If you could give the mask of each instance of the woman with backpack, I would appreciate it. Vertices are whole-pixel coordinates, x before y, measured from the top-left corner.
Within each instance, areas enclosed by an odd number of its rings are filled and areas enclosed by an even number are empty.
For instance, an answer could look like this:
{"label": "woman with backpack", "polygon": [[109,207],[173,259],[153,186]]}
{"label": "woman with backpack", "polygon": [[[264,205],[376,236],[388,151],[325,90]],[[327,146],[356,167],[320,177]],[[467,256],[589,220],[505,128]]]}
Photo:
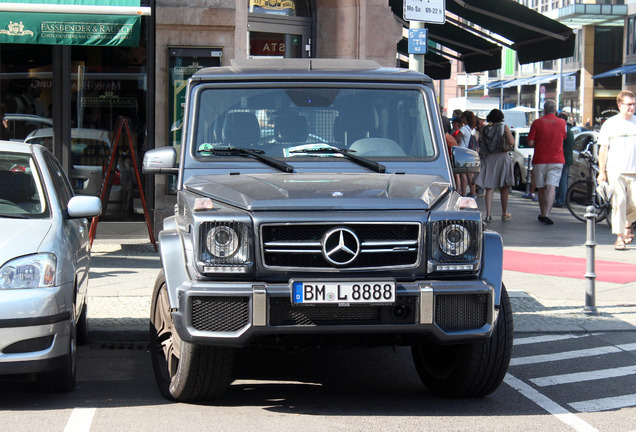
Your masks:
{"label": "woman with backpack", "polygon": [[486,222],[492,221],[491,211],[495,188],[500,188],[500,193],[502,212],[502,220],[507,221],[513,216],[507,211],[509,188],[514,185],[513,166],[510,152],[514,145],[514,138],[508,126],[503,124],[504,116],[500,109],[492,109],[486,118],[487,124],[482,127],[479,139],[479,150],[481,161],[481,171],[475,176],[475,183],[486,190],[485,194],[486,212]]}

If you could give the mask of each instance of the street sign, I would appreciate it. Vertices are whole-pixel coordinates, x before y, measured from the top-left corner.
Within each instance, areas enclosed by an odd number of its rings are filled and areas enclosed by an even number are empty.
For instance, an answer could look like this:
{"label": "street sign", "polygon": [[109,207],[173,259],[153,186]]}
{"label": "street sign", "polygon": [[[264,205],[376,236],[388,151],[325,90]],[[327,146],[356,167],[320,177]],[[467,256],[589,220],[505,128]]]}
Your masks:
{"label": "street sign", "polygon": [[445,0],[404,0],[403,14],[405,21],[417,21],[440,24],[444,24],[445,20]]}
{"label": "street sign", "polygon": [[576,76],[572,75],[570,76],[563,77],[563,91],[576,91]]}
{"label": "street sign", "polygon": [[408,54],[427,54],[427,29],[409,29],[408,36]]}

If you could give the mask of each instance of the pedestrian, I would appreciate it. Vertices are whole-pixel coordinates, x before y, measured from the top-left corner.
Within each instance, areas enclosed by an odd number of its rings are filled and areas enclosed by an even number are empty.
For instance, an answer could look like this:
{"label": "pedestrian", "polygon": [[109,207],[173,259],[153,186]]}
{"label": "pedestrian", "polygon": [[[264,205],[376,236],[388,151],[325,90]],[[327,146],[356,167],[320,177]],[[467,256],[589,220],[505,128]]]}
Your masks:
{"label": "pedestrian", "polygon": [[457,116],[456,116],[451,119],[451,134],[453,138],[457,141],[459,137],[460,130],[462,125],[461,118]]}
{"label": "pedestrian", "polygon": [[634,116],[636,100],[634,93],[630,91],[621,91],[617,97],[619,113],[605,121],[600,129],[598,141],[599,146],[599,168],[598,183],[607,181],[613,190],[612,197],[612,231],[617,237],[614,247],[618,250],[626,250],[626,245],[632,242],[634,237],[632,224],[636,219],[636,116]]}
{"label": "pedestrian", "polygon": [[565,162],[563,150],[563,141],[567,135],[566,121],[556,116],[556,101],[548,99],[544,104],[544,115],[533,121],[527,138],[529,147],[534,147],[533,164],[533,176],[539,199],[540,214],[537,219],[548,226],[554,223],[549,217],[554,203],[556,187],[559,185],[562,169]]}
{"label": "pedestrian", "polygon": [[562,170],[559,185],[556,192],[556,197],[554,205],[556,207],[564,207],[566,204],[566,197],[569,184],[569,177],[570,167],[573,163],[573,157],[574,137],[571,124],[567,122],[567,115],[561,112],[558,116],[566,121],[567,129],[567,134],[566,138],[563,142],[563,150],[565,163]]}
{"label": "pedestrian", "polygon": [[445,133],[451,133],[451,122],[449,118],[444,114],[444,110],[443,106],[440,105],[440,110],[443,128]]}
{"label": "pedestrian", "polygon": [[[452,154],[452,147],[458,146],[457,142],[453,136],[449,133],[445,133],[445,137],[448,151],[450,159],[452,160],[453,155]],[[453,174],[455,182],[456,187],[459,187],[461,180],[460,174]]]}
{"label": "pedestrian", "polygon": [[512,216],[507,210],[508,200],[510,187],[514,185],[513,165],[510,153],[514,145],[514,138],[508,126],[503,123],[504,115],[500,109],[492,109],[486,118],[486,123],[480,130],[479,151],[481,162],[481,170],[475,177],[475,183],[485,189],[486,222],[492,221],[492,204],[495,189],[499,187],[502,212],[502,220],[508,221]]}
{"label": "pedestrian", "polygon": [[[459,146],[473,150],[477,150],[476,140],[474,136],[476,125],[476,117],[472,111],[467,110],[463,112],[460,118],[462,123],[462,125],[456,137]],[[476,197],[475,188],[473,181],[473,173],[465,173],[461,175],[461,187],[460,192],[462,196],[466,196],[474,198]],[[466,195],[466,191],[468,188],[468,195]]]}

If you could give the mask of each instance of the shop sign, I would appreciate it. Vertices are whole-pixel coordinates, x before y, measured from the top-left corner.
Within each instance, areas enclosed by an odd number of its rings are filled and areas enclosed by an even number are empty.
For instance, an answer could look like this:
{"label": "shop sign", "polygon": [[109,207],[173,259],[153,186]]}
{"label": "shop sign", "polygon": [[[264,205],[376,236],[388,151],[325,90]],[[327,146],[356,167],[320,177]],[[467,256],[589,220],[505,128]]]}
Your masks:
{"label": "shop sign", "polygon": [[[117,46],[139,46],[141,20],[141,16],[61,13],[48,13],[0,11],[0,43],[64,45]],[[53,3],[90,5],[131,6],[139,7],[139,0],[106,0],[98,2],[91,0],[65,0],[53,2],[45,0],[12,0],[12,3],[25,3],[48,4]]]}
{"label": "shop sign", "polygon": [[119,108],[137,108],[137,104],[138,102],[136,97],[121,97],[115,94],[111,91],[106,91],[103,95],[92,97],[82,97],[81,100],[82,107]]}
{"label": "shop sign", "polygon": [[428,0],[425,2],[421,0],[404,0],[404,5],[403,16],[406,21],[416,21],[440,24],[445,24],[445,0]]}
{"label": "shop sign", "polygon": [[289,16],[296,16],[296,4],[295,0],[250,0],[249,11],[255,13],[261,13],[282,15]]}

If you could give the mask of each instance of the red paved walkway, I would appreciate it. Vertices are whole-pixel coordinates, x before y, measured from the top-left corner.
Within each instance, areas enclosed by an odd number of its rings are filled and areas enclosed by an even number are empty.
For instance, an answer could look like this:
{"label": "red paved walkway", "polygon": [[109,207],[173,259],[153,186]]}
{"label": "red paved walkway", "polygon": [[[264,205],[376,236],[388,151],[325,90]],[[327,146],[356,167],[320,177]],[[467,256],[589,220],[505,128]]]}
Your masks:
{"label": "red paved walkway", "polygon": [[[582,258],[575,258],[562,256],[523,252],[505,250],[503,262],[505,270],[544,275],[585,279],[586,267],[586,259]],[[599,281],[617,283],[628,283],[636,281],[636,264],[605,261],[595,259],[595,266],[596,280]]]}

